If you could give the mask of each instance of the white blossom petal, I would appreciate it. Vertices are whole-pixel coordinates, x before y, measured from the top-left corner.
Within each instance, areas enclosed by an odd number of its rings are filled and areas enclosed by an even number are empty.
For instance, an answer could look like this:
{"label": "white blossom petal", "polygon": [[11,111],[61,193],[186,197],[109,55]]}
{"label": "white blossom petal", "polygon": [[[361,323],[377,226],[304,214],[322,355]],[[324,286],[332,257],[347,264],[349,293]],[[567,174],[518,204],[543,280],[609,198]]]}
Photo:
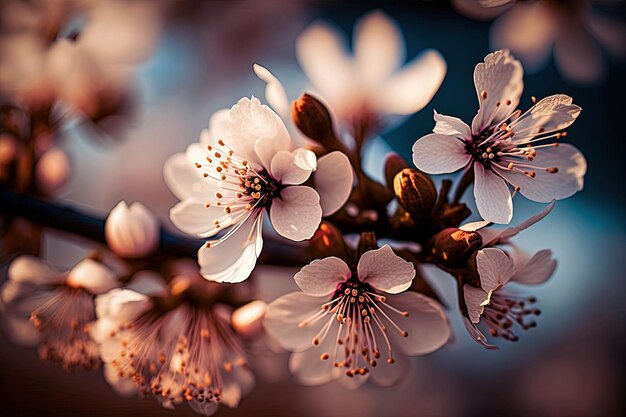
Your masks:
{"label": "white blossom petal", "polygon": [[472,138],[471,130],[469,126],[459,118],[440,114],[434,111],[434,120],[436,121],[436,125],[432,132],[443,135],[459,137],[468,140]]}
{"label": "white blossom petal", "polygon": [[355,23],[353,33],[353,44],[355,67],[355,72],[367,86],[376,86],[388,77],[401,65],[405,58],[405,49],[402,34],[397,23],[381,10],[375,10],[362,17]]}
{"label": "white blossom petal", "polygon": [[47,262],[39,258],[28,255],[22,255],[14,260],[11,264],[8,271],[8,276],[11,281],[43,285],[50,284],[59,284],[65,281],[65,275],[57,270]]}
{"label": "white blossom petal", "polygon": [[563,94],[556,94],[544,98],[535,104],[532,108],[509,125],[515,134],[513,138],[513,142],[521,144],[543,132],[548,132],[561,130],[570,126],[580,114],[581,110],[579,106],[572,104],[572,98]]}
{"label": "white blossom petal", "polygon": [[[472,123],[472,132],[477,134],[490,125],[493,121],[498,122],[504,119],[507,114],[517,107],[523,88],[523,70],[520,62],[513,58],[507,50],[499,50],[486,56],[484,62],[477,65],[474,72],[474,80],[480,108]],[[512,101],[510,105],[504,105],[508,100]],[[498,102],[504,104],[497,107]]]}
{"label": "white blossom petal", "polygon": [[496,248],[486,248],[479,251],[476,256],[476,263],[481,282],[481,286],[484,291],[488,293],[493,291],[500,287],[510,280],[513,274],[514,268],[514,261],[503,251]]}
{"label": "white blossom petal", "polygon": [[365,252],[361,257],[357,265],[358,276],[361,281],[369,284],[378,290],[393,294],[399,293],[409,288],[415,276],[415,269],[412,263],[406,261],[395,254],[389,245],[385,245],[378,249]]}
{"label": "white blossom petal", "polygon": [[208,128],[202,131],[200,138],[200,143],[204,145],[216,145],[218,141],[224,133],[222,132],[229,132],[231,124],[230,109],[220,109],[213,113],[209,119]]}
{"label": "white blossom petal", "polygon": [[322,210],[320,206],[320,198],[317,192],[310,187],[302,186],[290,186],[282,190],[279,197],[273,199],[270,211],[270,216],[271,222],[275,230],[282,236],[295,241],[299,241],[311,238],[317,229],[321,221],[322,214]]}
{"label": "white blossom petal", "polygon": [[337,289],[337,285],[347,280],[351,275],[350,269],[344,261],[336,257],[327,257],[327,258],[315,260],[301,269],[294,277],[295,282],[305,294],[312,296],[321,296],[328,295]]}
{"label": "white blossom petal", "polygon": [[256,75],[262,80],[266,82],[265,96],[266,100],[279,116],[286,120],[290,115],[290,107],[286,92],[281,82],[268,70],[264,67],[258,64],[254,64],[253,69]]}
{"label": "white blossom petal", "polygon": [[309,349],[314,346],[312,342],[313,338],[319,331],[325,321],[321,320],[310,325],[300,325],[302,322],[320,312],[322,304],[330,301],[328,297],[313,297],[301,292],[294,292],[281,297],[268,305],[263,323],[266,330],[271,337],[276,340],[280,347],[286,350],[297,352]]}
{"label": "white blossom petal", "polygon": [[217,191],[216,187],[211,186],[211,184],[203,178],[201,172],[190,163],[185,153],[177,153],[168,158],[165,163],[163,173],[165,181],[169,188],[176,197],[181,200],[190,199],[195,199],[202,202],[208,195],[212,195]]}
{"label": "white blossom petal", "polygon": [[[525,162],[538,168],[525,168],[535,173],[534,178],[514,170],[495,168],[511,185],[520,187],[519,192],[525,197],[534,201],[545,203],[570,197],[583,188],[587,165],[585,158],[577,148],[569,144],[561,144],[555,146],[539,149],[532,162]],[[557,168],[558,172],[548,172],[546,168]]]}
{"label": "white blossom petal", "polygon": [[370,378],[376,385],[385,387],[397,384],[404,377],[412,371],[412,364],[407,356],[403,354],[397,353],[394,356],[395,364],[389,364],[384,361],[379,362],[378,366],[374,368],[370,368]]}
{"label": "white blossom petal", "polygon": [[489,344],[486,338],[483,333],[479,331],[477,327],[466,317],[463,317],[463,322],[468,332],[473,339],[488,349],[497,350],[498,348],[497,346]]}
{"label": "white blossom petal", "polygon": [[[189,234],[205,237],[211,237],[231,226],[240,215],[237,213],[227,214],[223,207],[212,205],[208,207],[203,203],[192,200],[184,200],[174,206],[169,213],[170,219],[175,226],[182,231]],[[214,223],[215,219],[219,219],[220,227],[216,227]]]}
{"label": "white blossom petal", "polygon": [[484,168],[481,163],[475,161],[474,166],[475,179],[474,186],[474,194],[478,211],[482,218],[497,223],[506,224],[511,221],[513,210],[511,193],[507,184],[504,180],[491,171]]}
{"label": "white blossom petal", "polygon": [[453,136],[432,133],[424,136],[417,141],[413,146],[412,150],[413,154],[413,162],[417,168],[429,174],[437,174],[450,173],[459,170],[469,163],[471,156],[466,152],[464,142]]}
{"label": "white blossom petal", "polygon": [[104,265],[91,259],[85,259],[79,263],[69,272],[66,283],[69,287],[82,288],[94,294],[102,294],[107,292],[120,285],[116,276],[112,271]]}
{"label": "white blossom petal", "polygon": [[519,233],[537,223],[549,214],[555,206],[555,202],[554,200],[546,206],[542,212],[532,216],[516,226],[507,228],[499,231],[486,229],[480,232],[483,239],[483,246],[492,246],[500,242],[505,242]]}
{"label": "white blossom petal", "polygon": [[[296,381],[303,385],[314,386],[326,383],[333,379],[333,371],[334,369],[332,359],[321,360],[319,356],[323,353],[331,353],[335,346],[335,339],[329,335],[322,341],[320,345],[302,352],[298,352],[291,354],[289,361],[289,368]],[[344,378],[347,378],[344,371]]]}
{"label": "white blossom petal", "polygon": [[248,278],[256,265],[256,261],[263,247],[263,242],[261,230],[262,215],[252,215],[229,237],[218,244],[208,248],[204,245],[198,250],[198,262],[201,268],[200,273],[206,279],[211,281],[237,283]]}
{"label": "white blossom petal", "polygon": [[521,265],[516,267],[511,280],[528,285],[536,285],[544,283],[554,272],[558,263],[552,256],[552,250],[545,249],[536,253],[528,260]]}
{"label": "white blossom petal", "polygon": [[339,151],[335,151],[321,157],[317,162],[317,169],[313,178],[316,190],[320,196],[320,202],[324,216],[330,216],[339,210],[347,201],[351,193],[354,179],[352,167],[347,156]]}
{"label": "white blossom petal", "polygon": [[403,337],[395,332],[389,332],[405,354],[412,356],[427,354],[438,349],[448,342],[451,335],[451,329],[445,313],[441,305],[434,300],[421,294],[412,291],[408,291],[401,294],[387,296],[387,304],[408,313],[408,317],[400,317],[396,322],[400,327],[408,332],[408,337]]}
{"label": "white blossom petal", "polygon": [[466,284],[463,287],[464,301],[467,308],[468,316],[472,323],[479,324],[480,318],[484,311],[484,307],[489,304],[490,300],[491,292],[487,292],[481,288],[477,288]]}
{"label": "white blossom petal", "polygon": [[431,49],[422,52],[399,71],[381,85],[377,91],[376,98],[374,102],[379,112],[392,114],[405,115],[413,114],[426,106],[438,90],[446,74],[446,62],[440,53]]}
{"label": "white blossom petal", "polygon": [[[285,185],[297,185],[306,181],[309,177],[316,166],[311,167],[311,163],[307,156],[299,152],[281,151],[275,154],[271,162],[270,172],[273,178]],[[315,157],[314,152],[306,150],[304,151],[309,152]]]}

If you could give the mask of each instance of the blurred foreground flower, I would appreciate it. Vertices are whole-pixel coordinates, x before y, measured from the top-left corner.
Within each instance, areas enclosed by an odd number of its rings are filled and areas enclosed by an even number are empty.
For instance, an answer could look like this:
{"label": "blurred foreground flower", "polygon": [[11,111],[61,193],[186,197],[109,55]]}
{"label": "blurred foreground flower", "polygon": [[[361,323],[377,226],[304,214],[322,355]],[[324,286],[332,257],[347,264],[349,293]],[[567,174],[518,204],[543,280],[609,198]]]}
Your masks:
{"label": "blurred foreground flower", "polygon": [[[200,248],[198,255],[202,275],[207,279],[220,282],[239,282],[245,280],[253,270],[263,245],[261,230],[263,215],[268,211],[273,226],[280,235],[295,241],[309,239],[317,229],[323,215],[332,214],[344,204],[352,185],[351,171],[341,176],[342,180],[333,182],[334,173],[332,161],[348,159],[337,151],[324,157],[324,164],[318,167],[316,155],[311,151],[303,148],[292,150],[291,137],[279,116],[257,99],[243,98],[229,110],[218,111],[211,117],[209,130],[203,132],[200,143],[191,145],[185,154],[176,154],[168,160],[164,169],[164,176],[171,189],[182,201],[170,211],[170,219],[182,231],[208,238],[228,229],[223,235]],[[320,195],[316,190],[303,184],[317,168],[316,180],[329,185],[323,188],[324,194]]]}
{"label": "blurred foreground flower", "polygon": [[578,149],[570,144],[562,144],[557,141],[566,136],[566,132],[559,132],[571,125],[580,114],[581,108],[571,103],[573,98],[560,94],[543,98],[524,113],[517,109],[523,87],[521,64],[510,55],[508,51],[502,50],[488,55],[483,63],[478,64],[474,72],[474,81],[479,102],[479,111],[473,120],[471,128],[460,119],[435,113],[436,126],[433,133],[422,137],[413,145],[413,160],[418,169],[431,174],[450,173],[466,167],[466,174],[474,176],[474,194],[478,210],[483,219],[499,223],[507,223],[511,220],[513,212],[512,198],[509,185],[529,199],[540,202],[548,202],[569,197],[583,188],[583,178],[586,172],[586,161]]}
{"label": "blurred foreground flower", "polygon": [[[381,248],[364,252],[356,268],[351,268],[341,259],[334,257],[313,261],[293,277],[303,292],[291,293],[279,298],[268,306],[264,322],[266,330],[285,349],[294,352],[290,359],[290,370],[301,383],[308,385],[319,385],[336,378],[349,388],[357,388],[366,381],[371,373],[374,381],[382,385],[389,385],[398,381],[406,370],[405,356],[421,355],[435,351],[449,340],[450,330],[445,313],[436,301],[412,291],[401,293],[409,288],[415,274],[413,265],[394,254],[390,246],[386,245]],[[386,362],[378,366],[378,359],[386,353]]]}
{"label": "blurred foreground flower", "polygon": [[591,5],[595,1],[579,0],[557,1],[536,1],[528,2],[512,0],[491,1],[487,0],[454,0],[453,4],[460,11],[468,16],[480,19],[492,18],[502,14],[492,25],[490,36],[491,46],[494,50],[508,48],[521,59],[527,69],[532,70],[540,69],[545,65],[553,51],[556,65],[563,76],[571,81],[583,83],[591,83],[599,80],[604,74],[606,67],[600,46],[619,59],[626,58],[626,28],[622,22],[594,13]]}
{"label": "blurred foreground flower", "polygon": [[[198,277],[194,282],[190,276],[180,275],[174,279],[167,291],[152,292],[148,295],[131,289],[116,289],[96,299],[96,309],[98,320],[92,330],[93,338],[100,344],[107,379],[120,394],[127,395],[152,393],[164,408],[173,408],[184,401],[197,413],[209,416],[216,412],[220,403],[235,408],[240,401],[254,386],[254,377],[248,366],[246,355],[239,340],[224,315],[220,311],[220,305],[208,302],[217,290],[215,286]],[[194,302],[181,302],[186,295],[205,298]]]}
{"label": "blurred foreground flower", "polygon": [[298,60],[307,76],[335,113],[340,122],[353,129],[365,131],[365,137],[391,122],[390,116],[404,116],[417,112],[429,102],[439,87],[446,73],[446,65],[442,56],[435,50],[426,50],[402,68],[406,52],[399,26],[382,11],[376,10],[363,17],[355,24],[353,41],[354,57],[348,55],[345,37],[333,26],[327,23],[314,23],[297,40],[296,49]]}
{"label": "blurred foreground flower", "polygon": [[100,363],[99,352],[96,344],[90,339],[89,328],[95,317],[94,296],[107,292],[118,285],[117,279],[111,270],[98,262],[88,259],[82,261],[68,272],[60,272],[41,259],[29,256],[22,256],[13,261],[8,272],[9,281],[3,284],[1,291],[2,309],[6,315],[9,334],[16,343],[27,345],[38,345],[40,358],[59,364],[66,370],[72,370],[78,367],[89,369],[98,368]]}

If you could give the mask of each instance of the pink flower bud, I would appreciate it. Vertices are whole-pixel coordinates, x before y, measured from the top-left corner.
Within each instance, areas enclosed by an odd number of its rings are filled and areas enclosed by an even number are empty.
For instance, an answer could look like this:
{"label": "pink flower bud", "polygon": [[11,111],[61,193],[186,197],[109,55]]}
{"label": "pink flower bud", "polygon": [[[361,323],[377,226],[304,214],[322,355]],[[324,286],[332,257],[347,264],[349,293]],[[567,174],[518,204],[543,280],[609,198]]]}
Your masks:
{"label": "pink flower bud", "polygon": [[159,223],[155,216],[141,203],[134,203],[129,207],[125,201],[121,201],[111,212],[105,223],[105,234],[106,240],[111,250],[120,256],[128,258],[135,258],[144,256],[152,252],[157,248],[159,239]]}

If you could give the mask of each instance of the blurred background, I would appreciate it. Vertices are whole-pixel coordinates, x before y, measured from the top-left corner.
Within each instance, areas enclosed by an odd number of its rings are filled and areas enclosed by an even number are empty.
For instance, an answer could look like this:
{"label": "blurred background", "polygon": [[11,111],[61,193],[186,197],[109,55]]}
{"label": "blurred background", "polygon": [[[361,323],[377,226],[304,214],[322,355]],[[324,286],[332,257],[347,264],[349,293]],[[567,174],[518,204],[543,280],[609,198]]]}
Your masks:
{"label": "blurred background", "polygon": [[[275,359],[259,377],[256,389],[234,411],[221,406],[217,416],[476,416],[480,415],[617,416],[626,413],[623,401],[624,386],[626,233],[624,176],[625,136],[621,127],[625,89],[624,62],[626,43],[623,26],[625,9],[621,1],[531,1],[483,11],[478,1],[437,2],[433,1],[374,2],[369,1],[237,0],[229,1],[153,2],[154,11],[131,15],[114,10],[96,37],[105,46],[134,40],[145,57],[133,63],[132,73],[124,73],[127,87],[126,113],[95,127],[74,117],[64,129],[60,146],[69,159],[72,173],[58,198],[103,216],[121,200],[142,201],[171,228],[167,214],[176,201],[163,182],[162,167],[167,157],[196,141],[213,111],[233,105],[241,96],[263,96],[265,84],[253,75],[252,63],[263,64],[284,83],[291,101],[310,88],[296,60],[294,41],[314,19],[334,21],[349,37],[355,20],[378,7],[395,19],[404,34],[409,59],[427,47],[441,51],[449,68],[440,90],[423,110],[375,140],[370,148],[368,170],[380,178],[385,151],[395,150],[409,160],[414,140],[433,130],[432,109],[470,121],[478,108],[472,78],[473,68],[494,48],[509,47],[525,64],[524,92],[520,107],[529,108],[532,96],[541,97],[557,93],[569,94],[584,111],[569,131],[568,140],[583,151],[589,166],[583,191],[560,203],[546,220],[521,235],[517,243],[529,250],[552,248],[560,265],[550,282],[533,290],[543,311],[537,328],[522,334],[518,343],[501,343],[500,351],[487,351],[469,338],[456,311],[455,283],[440,271],[428,269],[428,279],[447,303],[456,340],[433,354],[412,360],[412,373],[397,386],[388,388],[365,387],[352,393],[335,383],[316,388],[298,386],[286,377],[286,356]],[[2,337],[0,341],[0,401],[4,415],[37,416],[139,416],[196,415],[185,405],[171,411],[163,409],[153,398],[127,399],[115,395],[98,372],[68,374],[38,359],[36,349],[21,349]],[[57,232],[45,232],[43,255],[59,266],[71,266],[92,250],[88,242],[68,239]],[[543,208],[517,196],[514,224]],[[0,1],[2,24],[6,26],[24,21],[22,13]],[[270,291],[273,283],[284,271],[271,270],[261,282]],[[43,8],[39,19],[53,19],[54,7]],[[27,54],[27,48],[21,47],[13,54]],[[122,23],[132,31],[117,30]]]}

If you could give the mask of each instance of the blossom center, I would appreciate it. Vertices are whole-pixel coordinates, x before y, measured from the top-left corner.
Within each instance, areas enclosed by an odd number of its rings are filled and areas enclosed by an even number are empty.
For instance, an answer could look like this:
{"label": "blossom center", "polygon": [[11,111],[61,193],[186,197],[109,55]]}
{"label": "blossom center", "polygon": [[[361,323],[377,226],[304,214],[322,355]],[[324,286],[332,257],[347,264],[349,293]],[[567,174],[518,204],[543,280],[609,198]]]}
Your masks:
{"label": "blossom center", "polygon": [[515,342],[519,339],[513,330],[513,325],[515,324],[522,329],[525,330],[536,327],[537,323],[529,317],[540,315],[540,309],[529,307],[537,301],[534,297],[528,297],[526,298],[498,292],[492,294],[489,305],[485,307],[483,315],[485,322],[489,328],[490,334],[494,337],[500,337],[506,340]]}
{"label": "blossom center", "polygon": [[408,333],[398,321],[408,317],[408,312],[399,310],[387,303],[386,297],[378,294],[370,285],[361,281],[354,275],[347,280],[339,284],[330,301],[321,306],[321,310],[298,324],[302,328],[307,327],[321,320],[327,319],[325,323],[312,341],[313,345],[317,346],[329,336],[332,325],[335,321],[339,324],[335,336],[333,351],[322,352],[319,359],[324,361],[332,359],[334,367],[345,368],[345,373],[348,377],[363,376],[369,372],[369,367],[377,367],[377,361],[381,356],[381,349],[386,349],[388,354],[387,363],[391,364],[395,363],[389,330],[396,332],[403,337],[408,337]]}

